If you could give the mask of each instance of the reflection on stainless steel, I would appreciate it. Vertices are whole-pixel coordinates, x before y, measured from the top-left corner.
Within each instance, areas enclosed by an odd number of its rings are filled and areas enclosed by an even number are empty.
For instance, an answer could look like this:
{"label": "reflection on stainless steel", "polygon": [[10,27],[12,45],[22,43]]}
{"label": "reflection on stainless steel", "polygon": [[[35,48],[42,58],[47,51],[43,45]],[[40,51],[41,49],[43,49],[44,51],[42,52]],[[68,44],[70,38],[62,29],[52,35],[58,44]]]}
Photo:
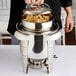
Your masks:
{"label": "reflection on stainless steel", "polygon": [[[17,23],[16,26],[17,30],[22,33],[26,35],[32,35],[30,34],[35,35],[48,35],[46,34],[52,35],[58,32],[59,30],[59,25],[51,27],[49,30],[45,31],[39,30],[40,31],[31,30],[25,27],[21,24]],[[56,24],[55,23],[55,25],[56,25]],[[54,29],[54,30],[53,31],[53,29]]]}
{"label": "reflection on stainless steel", "polygon": [[[41,30],[39,31],[35,30],[37,31],[33,30],[31,30],[25,27],[21,24],[17,24],[16,27],[19,32],[25,35],[26,39],[23,41],[21,41],[21,49],[22,53],[24,56],[23,55],[24,68],[24,72],[27,73],[28,73],[28,69],[29,67],[36,68],[41,68],[45,66],[47,69],[47,73],[51,73],[53,60],[53,51],[54,49],[53,50],[54,46],[54,41],[51,41],[50,38],[51,36],[59,31],[59,27],[57,23],[57,27],[56,24],[52,24],[54,25],[49,29],[51,30],[45,31]],[[49,61],[48,63],[46,62]]]}
{"label": "reflection on stainless steel", "polygon": [[[17,31],[24,35],[26,38],[25,40],[21,41],[21,49],[23,57],[24,68],[24,72],[27,73],[28,73],[28,67],[32,66],[33,68],[37,68],[45,66],[47,69],[47,73],[51,73],[53,60],[53,55],[54,45],[54,41],[51,41],[50,38],[51,36],[59,31],[59,26],[57,22],[55,22],[54,18],[50,18],[50,19],[47,23],[46,21],[44,22],[38,22],[40,23],[35,22],[25,21],[22,19],[22,23],[17,23],[16,25]],[[44,13],[48,14],[49,11],[51,15],[52,13],[51,11],[47,9],[47,11],[43,11],[42,10],[41,8],[41,13],[39,11],[40,11],[39,9],[38,12],[34,11],[36,12],[33,11],[33,16],[34,14],[36,15],[40,14],[40,15],[44,15]],[[30,13],[32,14],[30,10],[29,13]],[[45,8],[43,9],[45,10]]]}
{"label": "reflection on stainless steel", "polygon": [[[41,31],[46,31],[50,30],[50,29],[52,26],[52,24],[54,17],[52,10],[50,9],[49,8],[46,4],[44,4],[39,6],[34,6],[33,4],[32,8],[30,4],[30,9],[25,9],[22,16],[22,23],[24,27],[30,29],[28,30],[38,31],[36,32]],[[36,8],[40,8],[41,9],[36,9]],[[44,7],[42,6],[44,5]],[[46,6],[47,6],[47,7],[46,8]],[[30,10],[31,10],[31,11],[30,12]]]}

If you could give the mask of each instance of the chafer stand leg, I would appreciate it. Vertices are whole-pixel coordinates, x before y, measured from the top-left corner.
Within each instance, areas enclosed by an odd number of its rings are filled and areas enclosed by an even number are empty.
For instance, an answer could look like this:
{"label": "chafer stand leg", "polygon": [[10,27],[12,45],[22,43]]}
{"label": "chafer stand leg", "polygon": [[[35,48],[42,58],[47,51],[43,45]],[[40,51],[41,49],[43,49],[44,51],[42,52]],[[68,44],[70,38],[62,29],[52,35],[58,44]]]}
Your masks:
{"label": "chafer stand leg", "polygon": [[23,67],[23,71],[26,75],[28,72],[28,56],[27,58],[28,55],[27,54],[29,41],[27,40],[23,41],[21,41],[20,48],[22,55]]}
{"label": "chafer stand leg", "polygon": [[48,48],[48,56],[47,54],[48,58],[48,63],[47,72],[50,76],[51,75],[53,68],[53,57],[54,47],[55,41],[48,40],[47,42]]}

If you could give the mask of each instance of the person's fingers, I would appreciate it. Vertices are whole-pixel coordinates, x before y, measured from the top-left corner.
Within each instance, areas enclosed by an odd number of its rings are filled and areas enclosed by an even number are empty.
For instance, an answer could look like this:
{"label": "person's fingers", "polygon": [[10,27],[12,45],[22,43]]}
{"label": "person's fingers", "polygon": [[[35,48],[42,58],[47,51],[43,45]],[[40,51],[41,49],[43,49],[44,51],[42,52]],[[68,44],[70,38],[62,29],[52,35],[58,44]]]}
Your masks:
{"label": "person's fingers", "polygon": [[38,3],[36,4],[40,5],[44,3],[44,0],[42,0]]}
{"label": "person's fingers", "polygon": [[66,22],[65,27],[65,31],[69,30],[69,22]]}
{"label": "person's fingers", "polygon": [[44,0],[36,0],[36,4],[38,5],[42,4],[42,1]]}
{"label": "person's fingers", "polygon": [[41,0],[41,4],[45,3],[44,2],[44,0]]}
{"label": "person's fingers", "polygon": [[31,0],[24,0],[26,4],[31,4]]}
{"label": "person's fingers", "polygon": [[73,30],[74,26],[74,24],[72,23],[70,23],[69,26],[70,27],[68,31],[66,32],[71,32]]}
{"label": "person's fingers", "polygon": [[40,3],[42,1],[40,0],[36,0],[36,3]]}
{"label": "person's fingers", "polygon": [[69,23],[65,29],[66,32],[71,32],[72,31],[74,27],[74,23],[72,22],[70,23]]}
{"label": "person's fingers", "polygon": [[26,2],[24,3],[30,4],[34,4],[39,5],[44,3],[44,0],[23,0]]}
{"label": "person's fingers", "polygon": [[31,0],[31,3],[34,4],[36,3],[36,0]]}

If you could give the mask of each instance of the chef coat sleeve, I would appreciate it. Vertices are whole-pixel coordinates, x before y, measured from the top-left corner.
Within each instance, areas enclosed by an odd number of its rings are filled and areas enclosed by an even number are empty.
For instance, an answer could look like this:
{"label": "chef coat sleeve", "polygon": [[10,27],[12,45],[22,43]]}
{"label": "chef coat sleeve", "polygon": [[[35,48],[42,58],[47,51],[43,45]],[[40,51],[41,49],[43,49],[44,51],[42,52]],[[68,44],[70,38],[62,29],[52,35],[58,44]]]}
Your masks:
{"label": "chef coat sleeve", "polygon": [[10,16],[7,30],[8,32],[14,35],[14,34],[16,30],[16,24],[21,21],[22,10],[26,7],[25,6],[24,0],[11,0],[10,12]]}
{"label": "chef coat sleeve", "polygon": [[64,7],[72,6],[72,0],[60,0],[61,6]]}

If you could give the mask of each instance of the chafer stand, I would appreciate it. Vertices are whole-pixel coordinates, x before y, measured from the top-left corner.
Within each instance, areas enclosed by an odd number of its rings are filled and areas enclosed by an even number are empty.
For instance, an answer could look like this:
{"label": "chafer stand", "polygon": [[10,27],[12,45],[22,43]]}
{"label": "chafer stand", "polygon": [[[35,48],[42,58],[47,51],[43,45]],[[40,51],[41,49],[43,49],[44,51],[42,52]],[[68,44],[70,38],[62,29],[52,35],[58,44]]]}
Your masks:
{"label": "chafer stand", "polygon": [[[36,50],[34,53],[33,48],[35,46],[34,43],[35,45],[34,40],[35,40],[34,37],[35,39],[36,34],[35,33],[31,33],[26,31],[26,33],[23,31],[21,27],[19,28],[21,29],[16,28],[19,30],[16,31],[14,36],[19,40],[20,40],[20,49],[22,54],[23,62],[23,70],[26,75],[28,73],[28,69],[29,67],[36,68],[40,68],[46,66],[47,70],[47,73],[50,74],[51,74],[53,65],[53,56],[55,40],[57,40],[59,37],[60,39],[61,33],[57,31],[54,35],[50,35],[49,33],[51,32],[46,33],[42,33],[41,37],[42,35],[43,37],[43,47],[42,52],[39,53],[39,51],[37,54]],[[37,35],[37,36],[41,36],[39,35]]]}

